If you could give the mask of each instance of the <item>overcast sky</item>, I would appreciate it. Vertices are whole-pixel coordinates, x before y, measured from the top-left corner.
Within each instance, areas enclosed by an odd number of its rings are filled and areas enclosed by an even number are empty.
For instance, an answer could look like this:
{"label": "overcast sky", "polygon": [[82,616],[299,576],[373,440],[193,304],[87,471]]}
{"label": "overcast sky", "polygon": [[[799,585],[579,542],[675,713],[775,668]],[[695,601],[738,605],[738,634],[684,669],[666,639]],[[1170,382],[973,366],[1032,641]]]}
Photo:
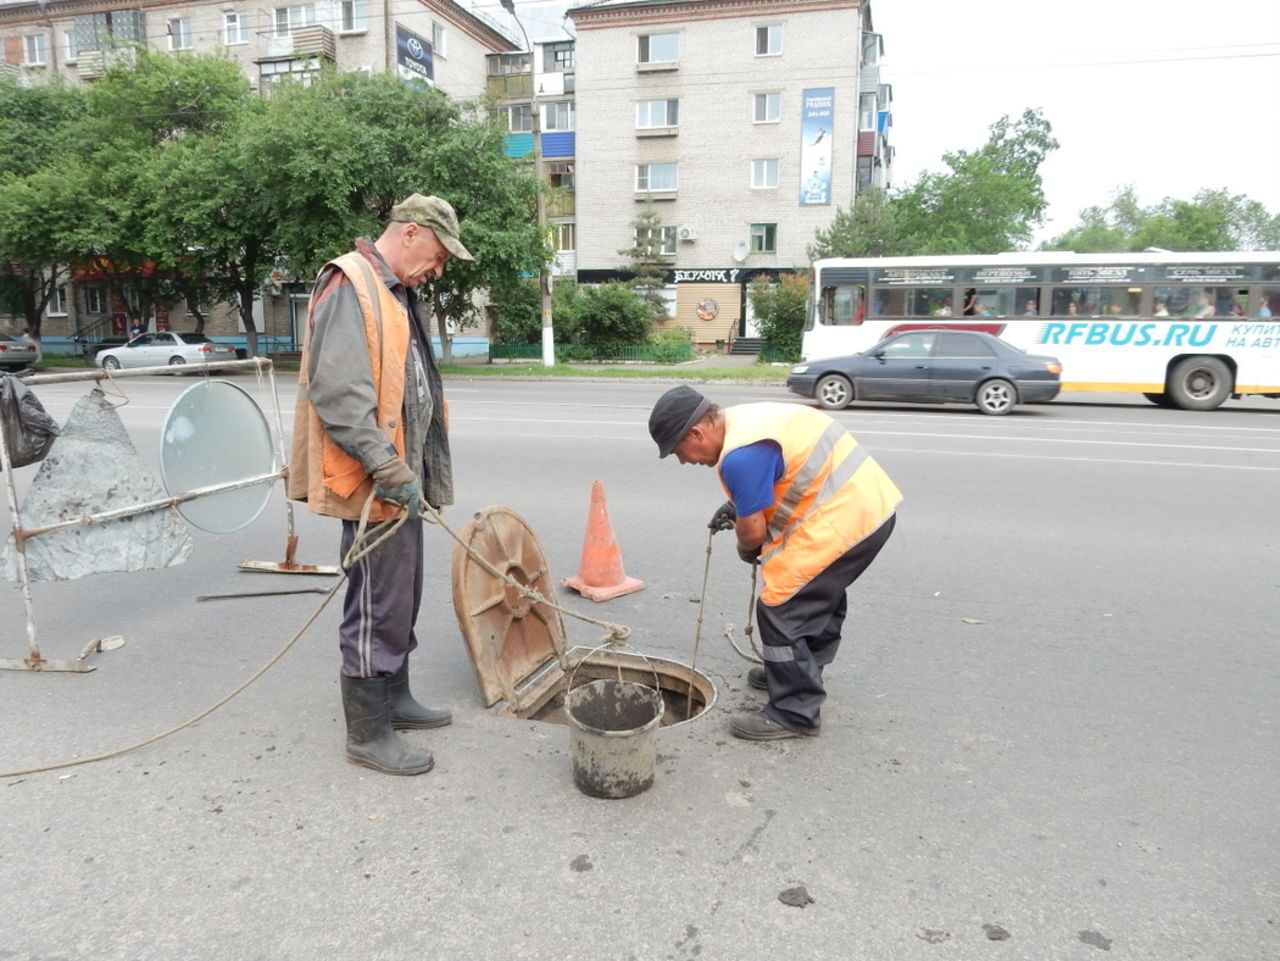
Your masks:
{"label": "overcast sky", "polygon": [[1047,225],[1036,233],[1037,242],[1073,226],[1082,207],[1106,204],[1117,186],[1133,184],[1144,206],[1170,196],[1188,200],[1201,188],[1225,188],[1260,201],[1273,213],[1280,213],[1280,0],[1080,0],[1064,5],[1026,0],[871,0],[874,26],[885,38],[882,80],[894,86],[892,142],[896,149],[895,186],[905,186],[923,170],[943,170],[941,155],[948,150],[977,148],[987,139],[989,125],[1005,114],[1019,116],[1026,107],[1041,107],[1061,145],[1042,168],[1049,207]]}

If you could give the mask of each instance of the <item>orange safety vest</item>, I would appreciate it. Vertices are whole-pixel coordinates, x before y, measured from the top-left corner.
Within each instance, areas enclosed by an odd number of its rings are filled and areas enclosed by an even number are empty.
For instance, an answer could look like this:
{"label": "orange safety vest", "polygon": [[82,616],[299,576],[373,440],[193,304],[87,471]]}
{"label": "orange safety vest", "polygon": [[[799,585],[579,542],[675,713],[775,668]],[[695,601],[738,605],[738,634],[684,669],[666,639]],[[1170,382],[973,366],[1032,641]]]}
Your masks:
{"label": "orange safety vest", "polygon": [[[291,499],[306,501],[314,513],[357,520],[374,484],[364,465],[333,442],[307,398],[307,374],[314,301],[308,311],[306,339],[303,346],[287,492]],[[406,365],[409,346],[409,321],[406,309],[375,274],[373,266],[360,252],[350,252],[326,264],[342,270],[356,291],[364,321],[374,389],[377,399],[376,422],[402,459],[405,455],[403,416]],[[397,506],[377,498],[372,506],[370,520],[383,520],[395,514]]]}
{"label": "orange safety vest", "polygon": [[830,417],[808,407],[778,403],[755,403],[725,409],[726,430],[720,461],[732,450],[764,440],[774,441],[781,449],[785,467],[781,478],[774,485],[774,505],[764,510],[767,532],[760,556],[764,583],[760,600],[772,606],[785,601],[847,551],[878,529],[893,513],[903,496],[882,468],[854,438]]}

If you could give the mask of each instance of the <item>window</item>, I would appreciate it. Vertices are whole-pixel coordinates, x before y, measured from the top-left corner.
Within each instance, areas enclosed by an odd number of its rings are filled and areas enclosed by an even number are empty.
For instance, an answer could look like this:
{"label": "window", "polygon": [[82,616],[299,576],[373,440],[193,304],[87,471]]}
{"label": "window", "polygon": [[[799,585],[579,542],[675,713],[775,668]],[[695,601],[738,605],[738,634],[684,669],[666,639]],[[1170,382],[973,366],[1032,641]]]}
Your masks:
{"label": "window", "polygon": [[294,31],[302,27],[316,22],[315,9],[315,3],[282,7],[278,7],[274,9],[275,35],[279,37],[289,36]]}
{"label": "window", "polygon": [[859,129],[865,131],[872,131],[876,129],[877,113],[877,98],[875,93],[862,93],[859,98]]}
{"label": "window", "polygon": [[447,57],[447,34],[445,26],[437,22],[432,21],[432,38],[433,56]]}
{"label": "window", "polygon": [[953,291],[951,287],[933,288],[896,287],[877,289],[873,309],[873,316],[910,317],[949,316],[953,313],[952,302]]}
{"label": "window", "polygon": [[224,16],[224,43],[229,46],[248,43],[249,38],[249,27],[247,14],[238,12],[227,12]]}
{"label": "window", "polygon": [[1039,287],[991,287],[989,288],[966,288],[963,314],[970,316],[1039,316]]}
{"label": "window", "polygon": [[973,334],[953,332],[941,333],[935,353],[935,357],[970,358],[976,357],[981,358],[997,356],[995,350],[990,344]]}
{"label": "window", "polygon": [[677,164],[673,163],[637,164],[636,171],[636,188],[637,192],[673,191],[677,189]]}
{"label": "window", "polygon": [[776,224],[752,224],[750,230],[750,253],[776,253],[776,238],[777,228]]}
{"label": "window", "polygon": [[51,317],[59,317],[66,316],[67,312],[66,307],[66,292],[65,285],[58,285],[54,289],[46,307],[47,315]]}
{"label": "window", "polygon": [[866,291],[861,286],[823,287],[817,306],[818,322],[825,325],[846,326],[856,325],[862,323],[861,303]]}
{"label": "window", "polygon": [[858,156],[856,167],[855,192],[859,193],[863,192],[873,184],[873,158],[869,156]]}
{"label": "window", "polygon": [[651,256],[674,256],[676,252],[676,228],[672,226],[659,226],[651,228],[636,228],[635,233],[635,246]]}
{"label": "window", "polygon": [[676,99],[662,100],[639,101],[636,105],[636,125],[638,129],[678,126],[678,107],[679,101]]}
{"label": "window", "polygon": [[754,123],[763,123],[778,122],[780,118],[780,105],[781,93],[775,93],[754,94]]}
{"label": "window", "polygon": [[1280,288],[1270,287],[1265,287],[1260,291],[1255,315],[1259,318],[1267,318],[1280,316]]}
{"label": "window", "polygon": [[543,72],[561,72],[572,71],[575,66],[575,44],[571,41],[564,41],[543,44]]}
{"label": "window", "polygon": [[679,58],[679,34],[673,33],[663,34],[643,35],[638,38],[638,63],[676,62]]}
{"label": "window", "polygon": [[781,24],[756,27],[756,48],[755,52],[757,56],[776,55],[782,53],[782,33],[783,29]]}
{"label": "window", "polygon": [[878,353],[882,352],[884,357],[893,358],[926,358],[930,355],[936,334],[932,332],[914,332],[897,337],[884,343]]}
{"label": "window", "polygon": [[172,51],[193,49],[193,44],[191,22],[189,18],[174,18],[167,21],[168,49]]}
{"label": "window", "polygon": [[340,9],[340,31],[345,32],[363,31],[367,29],[367,8],[366,0],[341,0]]}
{"label": "window", "polygon": [[779,159],[757,159],[752,161],[752,188],[778,188]]}
{"label": "window", "polygon": [[[1141,288],[1090,287],[1062,287],[1053,289],[1051,301],[1052,316],[1133,316],[1139,313]],[[1157,316],[1213,316],[1213,296],[1209,296],[1210,314],[1196,314],[1201,305],[1196,299],[1196,288],[1178,287],[1174,288],[1156,288],[1154,312]],[[1162,315],[1160,303],[1163,298],[1168,307]]]}
{"label": "window", "polygon": [[95,286],[83,287],[85,309],[87,314],[101,314],[105,312],[102,288]]}
{"label": "window", "polygon": [[1237,316],[1243,313],[1243,306],[1247,296],[1243,290],[1238,293],[1233,287],[1208,287],[1180,286],[1176,287],[1155,287],[1152,314],[1158,317],[1167,316],[1197,318],[1220,316]]}
{"label": "window", "polygon": [[548,180],[551,187],[573,191],[574,187],[574,161],[553,161],[547,163]]}
{"label": "window", "polygon": [[574,130],[575,114],[574,101],[549,102],[545,106],[543,130],[549,132]]}
{"label": "window", "polygon": [[513,133],[531,132],[533,128],[531,105],[526,103],[524,104],[514,104],[503,108],[508,120],[508,130]]}
{"label": "window", "polygon": [[554,229],[553,239],[554,249],[558,252],[568,252],[576,250],[576,232],[574,223],[560,223],[553,225]]}
{"label": "window", "polygon": [[23,35],[24,64],[31,66],[41,66],[46,64],[47,56],[47,37],[43,34]]}
{"label": "window", "polygon": [[73,63],[77,61],[79,54],[79,46],[77,36],[75,31],[67,31],[64,33],[65,43],[65,61],[68,63]]}

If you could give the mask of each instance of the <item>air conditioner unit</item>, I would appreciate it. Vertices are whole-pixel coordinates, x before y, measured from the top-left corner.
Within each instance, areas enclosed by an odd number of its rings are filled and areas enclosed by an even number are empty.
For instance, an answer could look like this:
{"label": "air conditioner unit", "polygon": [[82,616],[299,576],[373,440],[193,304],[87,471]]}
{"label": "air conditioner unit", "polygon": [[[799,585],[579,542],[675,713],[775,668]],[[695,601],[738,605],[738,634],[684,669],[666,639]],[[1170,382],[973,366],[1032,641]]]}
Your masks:
{"label": "air conditioner unit", "polygon": [[694,242],[697,238],[697,231],[691,227],[683,226],[678,228],[678,236],[681,241],[688,242]]}

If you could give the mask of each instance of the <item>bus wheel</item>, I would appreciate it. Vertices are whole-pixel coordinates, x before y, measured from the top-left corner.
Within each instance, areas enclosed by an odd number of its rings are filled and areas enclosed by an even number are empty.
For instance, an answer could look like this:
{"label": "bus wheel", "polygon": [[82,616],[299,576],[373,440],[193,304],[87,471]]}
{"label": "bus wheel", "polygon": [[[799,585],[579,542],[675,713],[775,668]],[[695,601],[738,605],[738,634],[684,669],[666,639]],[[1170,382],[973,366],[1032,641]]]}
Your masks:
{"label": "bus wheel", "polygon": [[844,377],[838,374],[828,374],[819,379],[815,385],[814,394],[815,398],[822,407],[829,410],[837,410],[842,409],[849,405],[854,399],[854,393],[851,383]]}
{"label": "bus wheel", "polygon": [[1013,409],[1017,401],[1015,388],[1010,382],[1000,379],[994,379],[981,384],[977,391],[974,402],[982,413],[992,415],[1001,415],[1006,414]]}
{"label": "bus wheel", "polygon": [[1164,393],[1144,392],[1143,396],[1152,403],[1158,406],[1167,408],[1173,406],[1168,396]]}
{"label": "bus wheel", "polygon": [[1174,406],[1189,410],[1212,410],[1217,408],[1229,397],[1232,387],[1232,375],[1226,364],[1213,357],[1199,356],[1184,359],[1174,367],[1169,379],[1167,395]]}

